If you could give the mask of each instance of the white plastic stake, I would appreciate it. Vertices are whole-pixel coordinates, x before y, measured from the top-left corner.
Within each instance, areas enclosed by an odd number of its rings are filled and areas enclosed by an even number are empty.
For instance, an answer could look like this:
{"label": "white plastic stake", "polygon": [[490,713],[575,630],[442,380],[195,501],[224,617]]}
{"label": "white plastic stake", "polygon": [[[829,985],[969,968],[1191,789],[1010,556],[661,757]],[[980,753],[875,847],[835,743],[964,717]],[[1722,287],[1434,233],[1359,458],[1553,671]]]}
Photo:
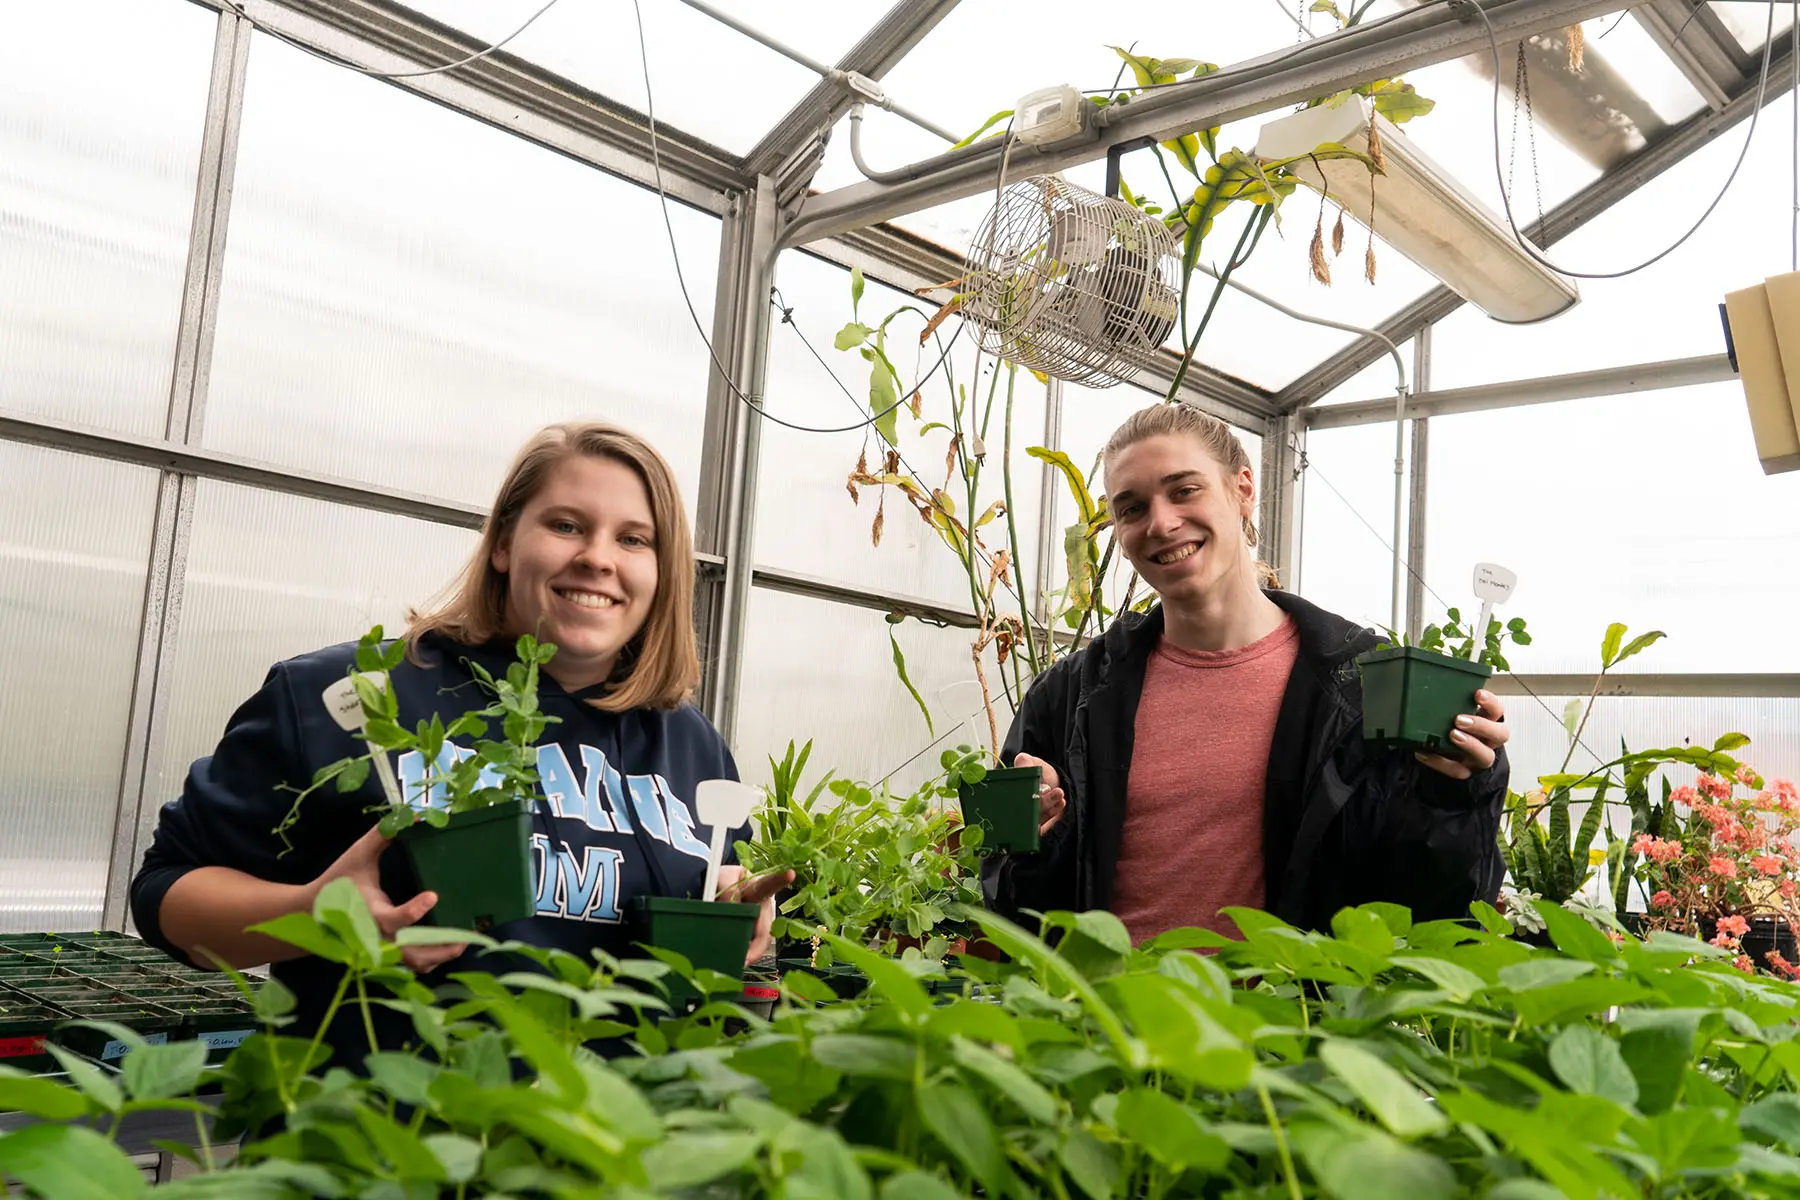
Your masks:
{"label": "white plastic stake", "polygon": [[[365,729],[365,717],[360,699],[351,676],[327,686],[322,695],[323,702],[336,723],[347,732],[356,733]],[[363,739],[372,757],[374,769],[383,791],[390,805],[400,807],[405,805],[399,783],[385,752]],[[386,686],[386,676],[380,672],[364,672],[361,676],[379,688]]]}
{"label": "white plastic stake", "polygon": [[700,782],[695,793],[696,820],[711,827],[711,840],[702,898],[709,902],[716,898],[727,832],[749,821],[761,794],[756,788],[731,780],[713,779]]}
{"label": "white plastic stake", "polygon": [[1509,599],[1517,583],[1517,575],[1505,567],[1492,563],[1477,563],[1474,569],[1473,591],[1482,602],[1479,623],[1475,628],[1469,656],[1473,660],[1479,658],[1479,647],[1484,646],[1493,608]]}

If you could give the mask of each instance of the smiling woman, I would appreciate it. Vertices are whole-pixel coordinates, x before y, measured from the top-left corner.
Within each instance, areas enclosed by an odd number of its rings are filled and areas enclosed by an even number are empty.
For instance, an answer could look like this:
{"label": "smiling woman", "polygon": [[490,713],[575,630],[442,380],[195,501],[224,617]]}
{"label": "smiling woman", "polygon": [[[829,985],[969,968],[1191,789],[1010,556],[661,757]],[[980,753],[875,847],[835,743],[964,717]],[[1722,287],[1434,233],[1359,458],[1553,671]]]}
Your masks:
{"label": "smiling woman", "polygon": [[[482,682],[507,676],[515,642],[528,634],[554,646],[536,696],[547,726],[534,756],[542,793],[533,813],[534,915],[494,929],[495,936],[566,950],[586,960],[594,950],[629,953],[629,903],[640,897],[690,897],[700,891],[709,852],[692,804],[701,782],[737,778],[736,764],[716,729],[688,700],[699,673],[692,619],[691,534],[672,472],[654,448],[628,432],[598,423],[569,423],[541,429],[516,455],[467,567],[433,603],[414,614],[388,677],[402,727],[439,717],[447,725],[479,702]],[[261,690],[238,709],[215,753],[194,763],[180,797],[166,806],[132,889],[133,916],[145,939],[195,966],[275,964],[272,972],[296,994],[298,1026],[310,1033],[333,1007],[336,967],[245,928],[311,907],[325,885],[344,877],[356,885],[385,936],[425,919],[439,898],[417,886],[374,823],[384,798],[378,772],[348,791],[317,789],[293,822],[283,822],[293,791],[362,748],[321,701],[353,668],[356,646],[344,643],[276,664]],[[347,1064],[359,1064],[365,1036],[395,1048],[416,1038],[407,1016],[382,1010],[368,1030],[341,1018],[321,1034]],[[792,874],[748,880],[735,864],[720,872],[721,897],[764,904],[749,961],[766,951],[773,894]],[[415,750],[394,764],[407,803],[429,807],[431,773]],[[409,946],[407,964],[421,973],[443,969],[465,955],[463,946]],[[439,772],[470,752],[445,744]]]}
{"label": "smiling woman", "polygon": [[1355,657],[1379,643],[1376,634],[1271,586],[1254,555],[1256,486],[1247,454],[1227,425],[1185,404],[1160,404],[1135,413],[1108,438],[1102,457],[1116,545],[1160,601],[1146,613],[1125,613],[1095,643],[1058,662],[1028,692],[1006,742],[1010,765],[1042,767],[1044,840],[1038,852],[991,857],[983,871],[989,895],[1002,913],[1109,907],[1123,920],[1135,942],[1186,925],[1237,935],[1223,908],[1266,908],[1297,925],[1325,929],[1339,908],[1377,900],[1405,904],[1419,919],[1456,918],[1476,899],[1495,900],[1503,870],[1495,840],[1507,776],[1502,706],[1486,691],[1476,693],[1481,714],[1459,719],[1454,758],[1377,748],[1364,743]]}

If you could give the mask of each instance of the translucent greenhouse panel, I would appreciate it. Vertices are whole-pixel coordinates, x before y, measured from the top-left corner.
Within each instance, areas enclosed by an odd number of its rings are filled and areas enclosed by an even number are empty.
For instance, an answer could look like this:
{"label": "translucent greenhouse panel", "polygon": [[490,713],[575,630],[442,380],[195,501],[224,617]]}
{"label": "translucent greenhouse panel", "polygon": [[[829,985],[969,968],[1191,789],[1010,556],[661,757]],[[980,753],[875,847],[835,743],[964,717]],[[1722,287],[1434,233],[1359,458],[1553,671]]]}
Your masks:
{"label": "translucent greenhouse panel", "polygon": [[1734,382],[1434,419],[1431,423],[1428,579],[1435,590],[1452,599],[1466,596],[1470,564],[1483,559],[1504,563],[1520,575],[1510,613],[1529,620],[1535,644],[1509,657],[1520,672],[1556,673],[1597,671],[1599,642],[1609,622],[1623,622],[1638,632],[1661,629],[1669,638],[1627,663],[1624,669],[1648,672],[1800,672],[1800,641],[1790,635],[1792,598],[1800,588],[1800,475],[1763,476],[1755,458],[1741,388]]}
{"label": "translucent greenhouse panel", "polygon": [[101,918],[124,755],[158,484],[156,471],[0,441],[0,477],[7,481],[8,502],[0,507],[0,660],[7,662],[7,686],[0,689],[0,933],[92,926]]}
{"label": "translucent greenhouse panel", "polygon": [[[1380,629],[1392,624],[1392,552],[1394,497],[1394,435],[1391,424],[1309,431],[1302,481],[1301,561],[1298,592],[1311,601],[1365,627]],[[1441,467],[1436,457],[1435,421],[1430,466],[1434,479]],[[1429,526],[1433,531],[1443,528],[1444,522],[1432,509]],[[1403,583],[1400,618],[1404,621],[1405,592]],[[1449,596],[1460,596],[1466,582]]]}
{"label": "translucent greenhouse panel", "polygon": [[[1436,387],[1457,387],[1694,356],[1723,354],[1726,348],[1718,307],[1725,294],[1789,270],[1791,204],[1787,187],[1768,182],[1791,175],[1790,115],[1773,103],[1765,111],[1737,181],[1694,236],[1655,265],[1618,280],[1581,280],[1582,302],[1561,316],[1537,326],[1504,326],[1469,308],[1456,312],[1435,326],[1433,380]],[[1718,192],[1743,147],[1748,127],[1740,125],[1608,210],[1607,215],[1555,245],[1550,257],[1577,270],[1604,272],[1634,267],[1670,246],[1696,220]]]}
{"label": "translucent greenhouse panel", "polygon": [[[259,36],[252,48],[205,434],[208,446],[372,484],[486,504],[518,445],[542,424],[577,419],[615,420],[650,439],[673,464],[691,509],[698,483],[708,358],[678,290],[656,195],[405,93]],[[709,329],[720,228],[717,219],[673,205],[671,212],[691,295]]]}
{"label": "translucent greenhouse panel", "polygon": [[[1338,403],[1377,400],[1390,401],[1394,399],[1396,386],[1404,379],[1410,394],[1420,390],[1415,371],[1415,354],[1413,341],[1409,339],[1397,345],[1398,366],[1394,357],[1385,352],[1351,378],[1322,397],[1314,399],[1312,403],[1329,406]],[[1432,374],[1435,380],[1436,370],[1434,365]]]}
{"label": "translucent greenhouse panel", "polygon": [[[768,756],[781,759],[789,742],[815,742],[806,779],[817,780],[826,770],[864,780],[887,778],[896,790],[908,791],[936,771],[942,749],[964,742],[990,741],[970,653],[973,631],[960,628],[937,629],[914,621],[890,627],[879,612],[756,588],[751,597],[735,752],[742,777],[755,784],[769,781]],[[910,680],[932,712],[931,729],[893,667],[890,630],[903,650]],[[1011,714],[990,655],[987,668],[1001,739],[1006,734]]]}
{"label": "translucent greenhouse panel", "polygon": [[[1712,746],[1720,735],[1730,732],[1744,733],[1752,742],[1732,754],[1768,778],[1800,779],[1800,699],[1741,699],[1604,697],[1596,701],[1568,765],[1571,771],[1586,771],[1619,756],[1621,741],[1633,751],[1689,745]],[[1571,745],[1563,720],[1565,707],[1573,699],[1585,705],[1586,697],[1546,696],[1506,696],[1507,724],[1512,728],[1508,751],[1511,764],[1511,788],[1521,792],[1535,787],[1539,776],[1560,772]],[[1693,782],[1694,769],[1675,767],[1665,772],[1676,786]]]}
{"label": "translucent greenhouse panel", "polygon": [[85,5],[12,4],[0,13],[0,281],[0,407],[147,436],[163,433],[181,301],[216,20],[206,9],[173,0],[101,0]]}
{"label": "translucent greenhouse panel", "polygon": [[[827,433],[797,431],[771,421],[763,422],[756,522],[756,563],[969,610],[969,582],[957,556],[898,490],[864,486],[854,503],[845,485],[863,453],[872,472],[881,469],[882,440],[867,427]],[[934,306],[870,281],[859,307],[864,324],[875,327],[904,304],[916,307],[889,325],[888,354],[906,389],[923,379],[920,418],[904,407],[897,418],[903,469],[928,490],[944,487],[951,431],[924,427],[951,424],[950,384],[973,393],[977,411],[988,409],[986,453],[975,510],[979,516],[1004,499],[1003,460],[1007,377],[994,375],[994,359],[982,354],[980,381],[970,383],[977,355],[973,335],[954,316],[938,330],[950,350],[943,370],[938,340],[922,347],[917,337]],[[781,259],[777,282],[781,302],[792,309],[791,323],[775,322],[770,335],[766,404],[773,418],[814,429],[839,429],[868,421],[871,366],[853,349],[836,350],[833,341],[852,316],[849,272],[806,255],[791,252]],[[1034,579],[1037,519],[1043,469],[1025,450],[1044,441],[1044,386],[1021,370],[1013,384],[1012,497],[1025,579]],[[996,520],[980,530],[990,556],[1004,547],[1004,525]],[[956,515],[966,526],[971,508],[959,474],[952,486]],[[882,513],[882,540],[875,546],[872,533],[878,510]]]}
{"label": "translucent greenhouse panel", "polygon": [[1767,5],[1739,0],[1713,0],[1707,6],[1724,24],[1746,53],[1760,52],[1772,28],[1774,36],[1779,37],[1790,30],[1795,19],[1791,6],[1777,2]]}
{"label": "translucent greenhouse panel", "polygon": [[158,802],[146,804],[141,845],[145,845],[161,803],[178,797],[193,759],[212,753],[232,712],[260,687],[270,667],[279,660],[357,638],[378,622],[392,635],[403,629],[406,608],[426,602],[457,573],[477,542],[473,531],[203,479],[198,486],[167,710],[169,718],[160,758],[160,778],[149,781]]}
{"label": "translucent greenhouse panel", "polygon": [[[647,56],[658,121],[739,154],[749,151],[817,82],[819,75],[676,0],[642,0],[643,55],[632,3],[554,3],[504,50],[639,112],[645,111],[644,60]],[[819,59],[834,62],[879,15],[886,4],[844,4],[826,0],[804,0],[800,3],[724,5],[738,18]],[[408,6],[490,43],[511,35],[545,4],[542,0],[415,0]]]}

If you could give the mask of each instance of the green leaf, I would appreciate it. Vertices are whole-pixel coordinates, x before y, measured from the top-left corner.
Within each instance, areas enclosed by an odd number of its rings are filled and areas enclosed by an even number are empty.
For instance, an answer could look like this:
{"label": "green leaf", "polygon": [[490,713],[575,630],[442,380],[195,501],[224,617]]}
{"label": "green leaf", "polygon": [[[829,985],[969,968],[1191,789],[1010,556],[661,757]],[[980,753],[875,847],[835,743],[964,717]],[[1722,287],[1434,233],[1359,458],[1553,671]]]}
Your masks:
{"label": "green leaf", "polygon": [[1583,1023],[1566,1028],[1551,1044],[1548,1053],[1549,1062],[1559,1079],[1573,1091],[1605,1098],[1627,1107],[1635,1106],[1639,1095],[1638,1083],[1622,1056],[1618,1043],[1599,1030]]}
{"label": "green leaf", "polygon": [[205,1068],[208,1049],[204,1041],[193,1040],[147,1045],[129,1051],[123,1060],[122,1073],[126,1089],[134,1100],[158,1100],[184,1096],[192,1092]]}
{"label": "green leaf", "polygon": [[[1544,923],[1548,932],[1558,949],[1571,958],[1599,964],[1616,961],[1619,953],[1617,948],[1607,936],[1584,919],[1558,905],[1543,900],[1533,906]],[[1585,844],[1578,847],[1585,870],[1588,849]]]}
{"label": "green leaf", "polygon": [[272,1025],[281,1023],[297,1008],[297,999],[292,991],[277,978],[270,976],[259,985],[254,994],[254,1009],[259,1022]]}
{"label": "green leaf", "polygon": [[1330,1180],[1330,1194],[1338,1200],[1394,1200],[1397,1196],[1411,1200],[1447,1200],[1457,1194],[1455,1174],[1448,1163],[1368,1127],[1328,1125],[1315,1121],[1300,1121],[1291,1126],[1291,1138],[1317,1179]]}
{"label": "green leaf", "polygon": [[1333,1039],[1320,1045],[1319,1056],[1366,1108],[1394,1134],[1407,1139],[1436,1134],[1447,1128],[1447,1122],[1441,1113],[1427,1101],[1419,1089],[1378,1057],[1349,1041]]}
{"label": "green leaf", "polygon": [[1097,508],[1081,472],[1065,452],[1039,446],[1027,448],[1027,455],[1049,464],[1061,472],[1075,501],[1081,524],[1091,522],[1097,514]]}
{"label": "green leaf", "polygon": [[892,369],[883,355],[876,355],[872,365],[869,387],[869,400],[875,429],[890,446],[898,446],[898,414],[899,404],[898,385]]}
{"label": "green leaf", "polygon": [[1120,1164],[1116,1151],[1084,1129],[1075,1129],[1068,1134],[1058,1147],[1058,1157],[1070,1177],[1091,1200],[1107,1200],[1114,1195],[1120,1173]]}
{"label": "green leaf", "polygon": [[1531,959],[1500,968],[1498,975],[1500,983],[1514,992],[1518,992],[1559,985],[1595,971],[1593,962],[1547,957]]}
{"label": "green leaf", "polygon": [[[0,1175],[11,1175],[41,1200],[129,1200],[143,1195],[146,1189],[144,1176],[115,1144],[86,1126],[43,1124],[24,1127],[9,1134],[0,1134]],[[7,1102],[0,1094],[0,1105]]]}
{"label": "green leaf", "polygon": [[968,1089],[952,1083],[930,1083],[917,1091],[917,1111],[924,1125],[991,1194],[1001,1194],[1007,1169],[999,1137],[987,1112]]}
{"label": "green leaf", "polygon": [[[74,1085],[106,1112],[117,1113],[124,1102],[124,1095],[111,1076],[88,1061],[47,1040],[43,1048],[55,1058]],[[0,1109],[6,1106],[0,1102]]]}
{"label": "green leaf", "polygon": [[1163,1092],[1137,1087],[1121,1095],[1117,1103],[1116,1124],[1120,1131],[1162,1164],[1179,1174],[1193,1167],[1209,1173],[1221,1170],[1232,1152],[1226,1142],[1209,1131],[1194,1111]]}
{"label": "green leaf", "polygon": [[1056,1099],[1019,1067],[989,1050],[960,1036],[951,1038],[952,1057],[964,1069],[980,1077],[1009,1099],[1031,1120],[1047,1125],[1055,1125],[1059,1111]]}
{"label": "green leaf", "polygon": [[371,966],[381,961],[382,945],[381,934],[359,889],[348,877],[340,877],[326,884],[316,897],[312,915],[347,944],[360,952],[360,962]]}
{"label": "green leaf", "polygon": [[440,1068],[412,1055],[393,1052],[366,1055],[365,1061],[371,1081],[394,1099],[411,1106],[428,1105],[430,1087],[440,1073]]}
{"label": "green leaf", "polygon": [[960,1200],[959,1193],[937,1177],[918,1170],[909,1170],[889,1177],[883,1184],[880,1193],[880,1200]]}
{"label": "green leaf", "polygon": [[1619,663],[1635,655],[1666,636],[1662,631],[1653,631],[1633,639],[1619,652],[1610,665],[1615,666]]}
{"label": "green leaf", "polygon": [[653,1187],[660,1191],[671,1192],[697,1187],[739,1170],[755,1155],[761,1140],[757,1135],[749,1133],[714,1131],[674,1132],[664,1141],[647,1149],[643,1156],[643,1165]]}
{"label": "green leaf", "polygon": [[860,266],[852,266],[850,274],[850,284],[853,306],[853,310],[858,308],[865,291],[865,278]]}
{"label": "green leaf", "polygon": [[995,113],[985,121],[973,132],[952,146],[952,150],[959,149],[971,144],[995,125],[1004,120],[1008,120],[1015,115],[1015,110],[1005,109]]}
{"label": "green leaf", "polygon": [[836,350],[845,351],[863,344],[872,331],[867,327],[859,322],[852,322],[847,324],[837,333],[834,343]]}
{"label": "green leaf", "polygon": [[1397,80],[1390,80],[1370,94],[1375,110],[1395,125],[1400,125],[1414,118],[1431,112],[1435,106],[1434,102],[1416,93],[1412,86]]}
{"label": "green leaf", "polygon": [[908,674],[904,655],[899,645],[892,626],[889,626],[893,666],[901,682],[911,696],[926,721],[929,734],[935,735],[932,719],[928,707],[917,689],[910,679]]}
{"label": "green leaf", "polygon": [[8,1068],[0,1068],[0,1111],[15,1111],[52,1121],[72,1120],[89,1112],[89,1103],[81,1092],[53,1080],[28,1076]]}
{"label": "green leaf", "polygon": [[1744,1131],[1762,1135],[1792,1150],[1800,1150],[1800,1096],[1787,1092],[1768,1096],[1744,1108],[1738,1116],[1738,1124]]}
{"label": "green leaf", "polygon": [[1580,724],[1580,719],[1586,702],[1580,697],[1570,698],[1564,708],[1562,721],[1568,738],[1572,740],[1576,737]]}
{"label": "green leaf", "polygon": [[862,1034],[825,1034],[814,1039],[811,1046],[812,1057],[821,1064],[849,1075],[872,1076],[908,1081],[912,1078],[917,1052],[913,1044],[891,1038]]}
{"label": "green leaf", "polygon": [[1729,752],[1750,744],[1751,738],[1741,733],[1732,732],[1721,735],[1715,742],[1713,748],[1716,752]]}
{"label": "green leaf", "polygon": [[294,946],[310,954],[337,963],[346,964],[354,960],[354,952],[312,915],[304,913],[290,913],[250,927],[245,932],[259,933]]}
{"label": "green leaf", "polygon": [[1601,656],[1603,668],[1610,669],[1616,660],[1623,637],[1628,627],[1622,623],[1613,623],[1608,626],[1601,647]]}
{"label": "green leaf", "polygon": [[481,1143],[461,1135],[449,1133],[439,1133],[426,1136],[423,1140],[426,1147],[437,1159],[449,1181],[453,1183],[464,1183],[474,1179],[480,1168],[483,1149]]}
{"label": "green leaf", "polygon": [[1403,967],[1426,978],[1448,993],[1457,1002],[1463,1002],[1488,985],[1481,977],[1458,965],[1444,960],[1420,955],[1397,955],[1390,960],[1394,966]]}

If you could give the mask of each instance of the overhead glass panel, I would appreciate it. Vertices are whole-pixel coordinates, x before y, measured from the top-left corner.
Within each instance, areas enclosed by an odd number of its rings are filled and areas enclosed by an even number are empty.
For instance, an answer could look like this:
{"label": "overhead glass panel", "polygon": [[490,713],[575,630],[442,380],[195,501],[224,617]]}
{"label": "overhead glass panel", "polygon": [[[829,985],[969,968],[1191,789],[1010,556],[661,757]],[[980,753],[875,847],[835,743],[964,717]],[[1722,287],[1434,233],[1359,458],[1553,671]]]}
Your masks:
{"label": "overhead glass panel", "polygon": [[[1726,348],[1718,308],[1726,293],[1791,269],[1792,215],[1787,186],[1768,186],[1791,173],[1787,115],[1766,108],[1736,182],[1698,232],[1661,261],[1625,278],[1582,280],[1583,303],[1541,325],[1506,327],[1465,308],[1439,323],[1434,333],[1433,386],[1457,387],[1694,356],[1723,354]],[[1552,250],[1554,261],[1591,272],[1628,269],[1669,247],[1697,219],[1723,186],[1744,144],[1747,127],[1740,125],[1625,199]]]}
{"label": "overhead glass panel", "polygon": [[[204,436],[206,445],[309,470],[472,503],[487,503],[518,445],[544,423],[581,419],[614,420],[645,436],[671,461],[691,509],[698,483],[708,355],[679,292],[657,195],[482,124],[258,35],[252,50]],[[693,302],[709,330],[719,239],[717,219],[673,204],[669,210]]]}
{"label": "overhead glass panel", "polygon": [[1746,0],[1713,0],[1707,6],[1722,22],[1746,53],[1760,53],[1770,29],[1771,9],[1773,22],[1773,35],[1778,36],[1787,32],[1793,26],[1794,16],[1791,5],[1777,2],[1771,4],[1757,3]]}
{"label": "overhead glass panel", "polygon": [[1663,630],[1668,639],[1625,665],[1626,670],[1657,672],[1800,672],[1800,641],[1785,634],[1792,596],[1800,589],[1800,474],[1764,476],[1756,460],[1741,386],[1734,382],[1437,418],[1431,424],[1427,582],[1444,604],[1467,601],[1472,563],[1493,560],[1516,570],[1520,580],[1507,614],[1528,619],[1535,641],[1513,661],[1520,671],[1554,673],[1596,671],[1597,645],[1608,623],[1623,622],[1637,631]]}
{"label": "overhead glass panel", "polygon": [[100,0],[84,5],[11,4],[0,14],[0,407],[147,436],[160,436],[164,430],[192,216],[216,18],[200,7],[171,0]]}
{"label": "overhead glass panel", "polygon": [[[757,563],[867,588],[913,596],[966,610],[971,606],[968,579],[955,553],[897,489],[863,486],[855,502],[846,488],[849,475],[864,455],[870,471],[881,470],[884,443],[867,427],[827,433],[803,432],[767,420],[763,426],[756,520]],[[965,524],[1005,498],[1002,464],[1007,378],[995,379],[993,358],[981,356],[981,376],[974,378],[976,352],[973,337],[963,333],[950,348],[945,374],[938,340],[921,347],[918,337],[932,306],[900,292],[869,281],[860,305],[861,321],[873,328],[905,304],[918,310],[893,319],[887,349],[906,397],[920,380],[920,417],[903,408],[897,418],[902,473],[927,492],[945,487],[951,432],[950,382],[973,396],[969,408],[986,414],[986,459],[976,503],[971,506],[959,473],[951,481],[955,515]],[[780,261],[777,281],[781,303],[792,309],[791,321],[777,321],[771,331],[765,403],[772,417],[812,429],[839,429],[868,421],[871,367],[854,349],[836,350],[835,337],[852,319],[849,272],[807,255],[789,251]],[[1024,579],[1034,579],[1037,519],[1043,466],[1025,455],[1026,447],[1042,444],[1045,387],[1023,370],[1013,384],[1013,513],[1018,524]],[[1003,526],[995,521],[983,527],[980,535],[990,555],[1006,547]],[[960,327],[953,319],[941,329],[946,345]],[[881,513],[881,544],[873,544],[877,512]]]}
{"label": "overhead glass panel", "polygon": [[[819,75],[676,0],[641,0],[643,54],[632,4],[561,0],[505,46],[506,51],[639,112],[646,111],[643,58],[647,55],[657,121],[735,153],[746,153],[818,81]],[[829,65],[879,14],[882,6],[805,0],[790,4],[745,4],[731,9],[734,15]],[[489,43],[506,38],[543,6],[543,0],[416,0],[408,7]],[[796,30],[814,31],[796,38]]]}

